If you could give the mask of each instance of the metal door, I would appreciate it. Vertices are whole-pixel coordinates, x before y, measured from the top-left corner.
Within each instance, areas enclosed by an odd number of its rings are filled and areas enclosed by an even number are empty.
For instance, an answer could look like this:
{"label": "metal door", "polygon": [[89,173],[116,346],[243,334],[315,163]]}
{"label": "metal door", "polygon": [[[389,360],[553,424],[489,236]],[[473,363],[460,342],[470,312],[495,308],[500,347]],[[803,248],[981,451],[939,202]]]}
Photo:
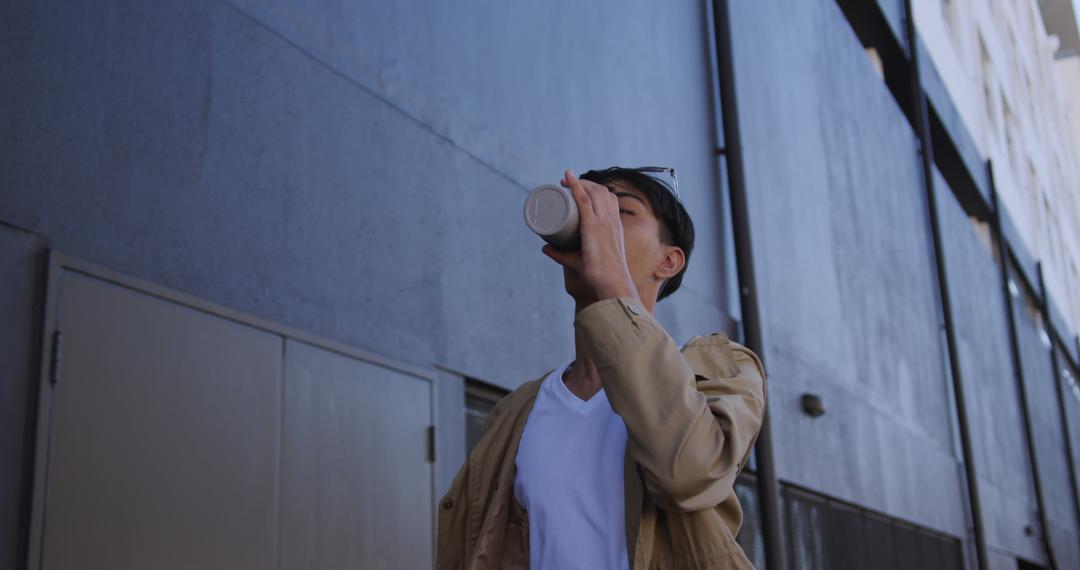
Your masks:
{"label": "metal door", "polygon": [[315,340],[243,319],[155,288],[150,292],[75,270],[51,274],[53,292],[46,332],[58,340],[52,347],[56,369],[44,374],[30,567],[52,569],[424,568],[432,566],[434,484],[427,440],[431,419],[430,382],[423,377],[364,361],[340,347],[322,349]]}
{"label": "metal door", "polygon": [[292,570],[352,568],[429,568],[433,567],[433,477],[431,464],[427,462],[430,418],[430,385],[426,382],[300,342],[288,340],[286,361],[284,462],[282,471],[280,568]]}

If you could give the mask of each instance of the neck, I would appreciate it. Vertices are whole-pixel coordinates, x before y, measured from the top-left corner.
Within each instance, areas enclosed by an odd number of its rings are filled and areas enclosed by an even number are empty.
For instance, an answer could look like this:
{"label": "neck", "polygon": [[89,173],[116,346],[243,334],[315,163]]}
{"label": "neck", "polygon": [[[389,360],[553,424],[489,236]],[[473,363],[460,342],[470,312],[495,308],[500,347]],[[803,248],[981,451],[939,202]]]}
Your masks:
{"label": "neck", "polygon": [[[587,355],[584,349],[582,337],[575,333],[575,358],[563,379],[568,389],[576,396],[583,400],[588,400],[602,388],[602,383],[596,366]],[[652,315],[655,301],[649,302],[643,299],[641,303],[648,312]],[[579,312],[592,302],[576,304],[575,314]]]}
{"label": "neck", "polygon": [[598,371],[593,362],[589,359],[584,350],[581,338],[575,335],[575,359],[572,363],[571,367],[563,377],[566,386],[574,395],[583,400],[588,400],[592,397],[601,389],[602,385]]}

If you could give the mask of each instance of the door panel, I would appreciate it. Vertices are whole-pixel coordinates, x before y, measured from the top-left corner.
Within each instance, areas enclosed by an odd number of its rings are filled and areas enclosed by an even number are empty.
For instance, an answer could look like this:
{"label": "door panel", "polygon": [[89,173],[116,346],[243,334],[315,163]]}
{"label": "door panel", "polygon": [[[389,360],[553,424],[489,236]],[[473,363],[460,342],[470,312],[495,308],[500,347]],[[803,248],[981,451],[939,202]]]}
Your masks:
{"label": "door panel", "polygon": [[43,567],[48,569],[189,568],[263,569],[273,567],[276,476],[278,457],[282,337],[73,272],[65,272],[61,289],[59,327],[64,332],[60,376],[54,392],[45,520]]}
{"label": "door panel", "polygon": [[286,348],[285,429],[281,503],[282,507],[280,567],[284,569],[385,568],[432,568],[432,465],[427,459],[427,428],[430,423],[430,386],[429,382],[290,339]]}
{"label": "door panel", "polygon": [[224,317],[194,301],[174,302],[166,292],[149,293],[67,269],[57,272],[54,327],[63,333],[57,384],[43,386],[47,407],[38,440],[47,455],[37,483],[44,491],[34,508],[39,514],[41,569],[112,569],[429,568],[433,565],[434,495],[427,429],[431,422],[431,385],[429,380],[316,346],[319,340],[297,341],[294,333],[263,323],[249,325],[236,315]]}

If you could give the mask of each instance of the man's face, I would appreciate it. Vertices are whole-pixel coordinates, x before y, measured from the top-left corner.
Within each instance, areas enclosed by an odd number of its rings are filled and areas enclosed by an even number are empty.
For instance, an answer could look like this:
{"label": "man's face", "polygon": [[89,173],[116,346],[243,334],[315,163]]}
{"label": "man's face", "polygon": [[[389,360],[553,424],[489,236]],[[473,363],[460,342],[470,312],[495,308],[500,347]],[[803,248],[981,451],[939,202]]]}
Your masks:
{"label": "man's face", "polygon": [[[657,274],[673,246],[663,244],[660,240],[661,223],[652,210],[646,195],[632,186],[619,180],[608,185],[618,198],[628,269],[639,294],[643,299],[647,296],[655,299],[662,281]],[[582,276],[571,270],[564,267],[564,275],[567,292],[579,302],[589,302],[592,295]]]}

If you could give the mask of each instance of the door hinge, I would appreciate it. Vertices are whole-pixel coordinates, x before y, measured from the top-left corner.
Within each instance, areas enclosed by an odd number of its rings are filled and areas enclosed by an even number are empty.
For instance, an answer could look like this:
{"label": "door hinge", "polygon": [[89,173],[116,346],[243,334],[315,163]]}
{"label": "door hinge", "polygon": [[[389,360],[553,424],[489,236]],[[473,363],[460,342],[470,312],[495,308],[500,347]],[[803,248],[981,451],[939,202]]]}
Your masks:
{"label": "door hinge", "polygon": [[57,384],[60,376],[60,369],[62,358],[62,332],[59,330],[54,330],[52,337],[52,350],[51,359],[50,384]]}
{"label": "door hinge", "polygon": [[435,462],[435,426],[427,426],[428,459],[429,462]]}

